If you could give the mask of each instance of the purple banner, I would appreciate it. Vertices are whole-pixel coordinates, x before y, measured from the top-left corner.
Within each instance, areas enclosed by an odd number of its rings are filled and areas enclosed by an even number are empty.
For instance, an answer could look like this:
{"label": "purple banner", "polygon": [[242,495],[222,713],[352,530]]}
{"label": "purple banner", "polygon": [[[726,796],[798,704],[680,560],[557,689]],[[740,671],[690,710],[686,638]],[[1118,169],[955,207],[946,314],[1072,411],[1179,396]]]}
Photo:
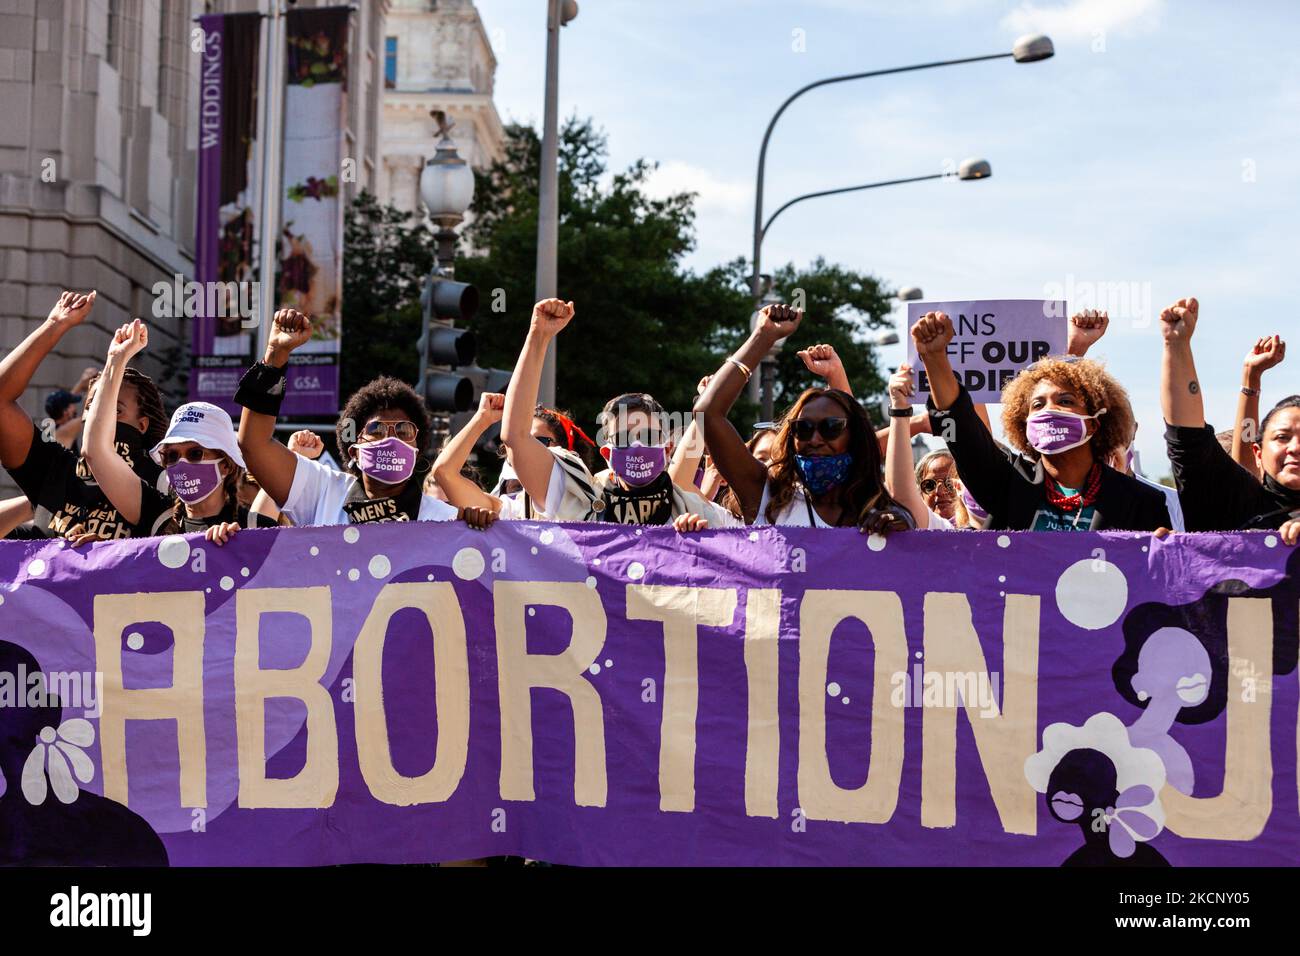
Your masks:
{"label": "purple banner", "polygon": [[927,302],[908,302],[907,326],[899,335],[908,343],[908,361],[917,372],[918,391],[922,397],[929,394],[928,379],[910,336],[910,327],[926,312],[943,312],[950,317],[954,330],[954,337],[947,350],[953,369],[975,402],[1000,403],[1002,388],[1026,366],[1048,355],[1060,355],[1066,351],[1068,328],[1065,302],[1060,300],[1012,300]]}
{"label": "purple banner", "polygon": [[424,862],[513,854],[568,864],[1290,865],[1300,848],[1296,759],[1299,556],[1270,533],[1177,535],[912,532],[870,539],[851,531],[771,528],[679,535],[667,529],[501,522],[485,534],[451,523],[242,531],[222,549],[193,536],[105,543],[75,550],[62,542],[0,543],[0,862],[47,864],[293,865]]}
{"label": "purple banner", "polygon": [[243,371],[249,366],[256,339],[259,299],[255,292],[257,214],[259,178],[253,169],[256,158],[256,102],[259,67],[259,14],[233,14],[200,16],[204,42],[200,79],[195,275],[188,283],[182,276],[154,285],[155,313],[189,316],[193,322],[189,398],[211,402],[237,415],[233,394]]}

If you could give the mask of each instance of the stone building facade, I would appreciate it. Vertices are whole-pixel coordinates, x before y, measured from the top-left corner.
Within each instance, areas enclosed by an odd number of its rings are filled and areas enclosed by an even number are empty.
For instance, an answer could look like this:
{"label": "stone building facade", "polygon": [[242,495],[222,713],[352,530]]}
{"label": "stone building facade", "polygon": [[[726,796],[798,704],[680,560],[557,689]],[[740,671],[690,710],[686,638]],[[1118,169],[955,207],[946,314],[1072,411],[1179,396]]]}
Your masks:
{"label": "stone building facade", "polygon": [[472,0],[392,0],[383,43],[386,88],[383,97],[382,137],[380,147],[379,198],[407,211],[422,211],[418,182],[425,160],[436,151],[435,124],[429,112],[442,109],[456,123],[451,134],[461,156],[476,169],[483,169],[503,156],[505,133],[492,96],[497,61],[487,31]]}

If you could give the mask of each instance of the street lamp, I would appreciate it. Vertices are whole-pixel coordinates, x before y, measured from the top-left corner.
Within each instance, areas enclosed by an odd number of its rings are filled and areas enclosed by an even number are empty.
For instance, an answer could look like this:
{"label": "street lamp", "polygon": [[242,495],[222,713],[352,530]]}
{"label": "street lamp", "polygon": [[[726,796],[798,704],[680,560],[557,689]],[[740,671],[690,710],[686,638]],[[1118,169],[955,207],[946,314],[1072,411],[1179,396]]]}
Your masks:
{"label": "street lamp", "polygon": [[[578,15],[578,4],[573,0],[547,0],[547,41],[545,67],[544,112],[539,178],[538,236],[535,287],[535,301],[553,297],[557,294],[558,204],[558,134],[557,130],[559,31]],[[556,341],[553,337],[547,348],[539,384],[539,401],[551,407],[555,403]]]}
{"label": "street lamp", "polygon": [[435,238],[437,244],[436,257],[439,272],[447,277],[453,275],[456,239],[455,227],[461,223],[473,199],[475,182],[473,172],[459,153],[449,133],[454,124],[442,110],[432,110],[431,115],[438,125],[434,136],[440,136],[434,156],[427,161],[420,178],[420,193],[432,220],[438,227]]}
{"label": "street lamp", "polygon": [[901,288],[896,295],[897,300],[904,302],[922,300],[924,297],[922,290],[918,287],[909,287]]}
{"label": "street lamp", "polygon": [[[756,181],[756,195],[753,233],[752,280],[751,289],[756,312],[762,295],[760,275],[761,263],[761,247],[764,230],[762,203],[766,153],[775,125],[783,113],[797,98],[816,88],[848,81],[969,63],[1009,58],[1019,63],[1037,62],[1054,56],[1054,48],[1051,40],[1045,35],[1023,36],[1015,42],[1011,52],[941,61],[831,77],[808,84],[797,90],[784,101],[773,115],[765,131],[760,149]],[[985,172],[968,178],[983,178],[989,174]]]}
{"label": "street lamp", "polygon": [[947,178],[956,178],[962,181],[970,181],[988,178],[992,176],[991,165],[986,159],[967,159],[960,164],[955,174],[939,173],[884,181],[854,186],[808,193],[795,198],[780,206],[768,219],[761,229],[760,242],[776,218],[785,210],[796,204],[809,199],[853,192],[900,184]]}

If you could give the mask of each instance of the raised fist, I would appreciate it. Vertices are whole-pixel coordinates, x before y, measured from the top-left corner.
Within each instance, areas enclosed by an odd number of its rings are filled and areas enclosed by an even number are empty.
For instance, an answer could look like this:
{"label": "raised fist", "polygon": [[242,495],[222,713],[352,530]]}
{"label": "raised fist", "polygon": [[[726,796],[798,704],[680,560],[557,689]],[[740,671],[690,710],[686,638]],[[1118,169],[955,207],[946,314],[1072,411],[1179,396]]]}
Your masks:
{"label": "raised fist", "polygon": [[498,422],[503,418],[505,395],[500,393],[492,393],[484,392],[481,396],[477,414],[479,418],[485,420],[490,424]]}
{"label": "raised fist", "polygon": [[843,364],[833,346],[826,344],[818,344],[797,352],[798,357],[802,360],[809,371],[823,379],[829,380],[833,374],[843,371]]}
{"label": "raised fist", "polygon": [[1197,323],[1199,306],[1195,298],[1181,299],[1162,311],[1160,318],[1163,337],[1167,345],[1180,344],[1189,344]]}
{"label": "raised fist", "polygon": [[89,294],[80,294],[69,291],[64,291],[49,313],[47,320],[61,327],[73,327],[83,322],[90,312],[96,299],[96,292],[92,290]]}
{"label": "raised fist", "polygon": [[137,318],[130,322],[119,327],[115,332],[108,349],[107,356],[110,361],[116,361],[124,364],[146,347],[148,343],[148,331],[142,320]]}
{"label": "raised fist", "polygon": [[293,433],[288,440],[287,447],[294,453],[313,460],[318,459],[324,450],[324,443],[317,434],[307,428]]}
{"label": "raised fist", "polygon": [[282,309],[275,312],[268,344],[270,350],[287,354],[305,343],[311,338],[312,332],[311,321],[307,316],[295,309]]}
{"label": "raised fist", "polygon": [[1286,343],[1275,334],[1258,339],[1250,353],[1246,357],[1244,363],[1246,368],[1258,374],[1268,370],[1281,363],[1285,359]]}
{"label": "raised fist", "polygon": [[891,377],[888,384],[888,390],[892,408],[910,408],[913,403],[911,399],[915,392],[914,378],[911,366],[904,362]]}
{"label": "raised fist", "polygon": [[796,332],[803,318],[803,311],[783,304],[774,304],[764,307],[759,314],[758,331],[765,341],[772,345]]}
{"label": "raised fist", "polygon": [[954,335],[954,329],[949,317],[944,312],[927,312],[912,326],[911,335],[916,345],[918,354],[922,358],[944,354]]}
{"label": "raised fist", "polygon": [[1105,335],[1109,322],[1108,313],[1100,310],[1085,310],[1072,316],[1069,322],[1067,341],[1067,351],[1069,355],[1084,356],[1089,348]]}
{"label": "raised fist", "polygon": [[533,309],[530,326],[530,331],[550,339],[564,329],[574,316],[575,310],[572,302],[566,302],[557,298],[550,298],[537,302]]}

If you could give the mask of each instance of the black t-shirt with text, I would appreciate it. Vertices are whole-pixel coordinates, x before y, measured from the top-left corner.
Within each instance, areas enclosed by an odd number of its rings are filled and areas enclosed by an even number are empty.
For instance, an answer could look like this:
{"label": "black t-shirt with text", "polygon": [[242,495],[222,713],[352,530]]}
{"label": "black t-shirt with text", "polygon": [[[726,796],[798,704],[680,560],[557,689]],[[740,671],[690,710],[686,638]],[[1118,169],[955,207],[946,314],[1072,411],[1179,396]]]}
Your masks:
{"label": "black t-shirt with text", "polygon": [[254,511],[236,501],[229,501],[220,513],[208,517],[194,518],[185,513],[180,522],[182,533],[204,532],[207,528],[223,523],[236,522],[241,529],[269,527],[278,527],[279,523],[274,519]]}
{"label": "black t-shirt with text", "polygon": [[366,496],[363,483],[357,481],[342,506],[351,524],[418,521],[423,494],[419,481],[409,480],[396,496],[370,498]]}
{"label": "black t-shirt with text", "polygon": [[604,491],[604,511],[599,518],[603,521],[627,524],[654,525],[665,525],[671,523],[673,516],[672,482],[668,473],[662,473],[656,480],[645,486],[624,488],[611,479]]}
{"label": "black t-shirt with text", "polygon": [[26,461],[8,471],[34,508],[34,526],[52,537],[61,537],[78,524],[84,533],[95,533],[110,539],[145,537],[163,533],[171,527],[171,496],[158,488],[162,471],[143,451],[143,441],[117,442],[117,451],[132,467],[141,480],[141,515],[136,523],[127,522],[107,500],[80,456],[53,440],[43,440],[40,431],[33,425],[33,435]]}

